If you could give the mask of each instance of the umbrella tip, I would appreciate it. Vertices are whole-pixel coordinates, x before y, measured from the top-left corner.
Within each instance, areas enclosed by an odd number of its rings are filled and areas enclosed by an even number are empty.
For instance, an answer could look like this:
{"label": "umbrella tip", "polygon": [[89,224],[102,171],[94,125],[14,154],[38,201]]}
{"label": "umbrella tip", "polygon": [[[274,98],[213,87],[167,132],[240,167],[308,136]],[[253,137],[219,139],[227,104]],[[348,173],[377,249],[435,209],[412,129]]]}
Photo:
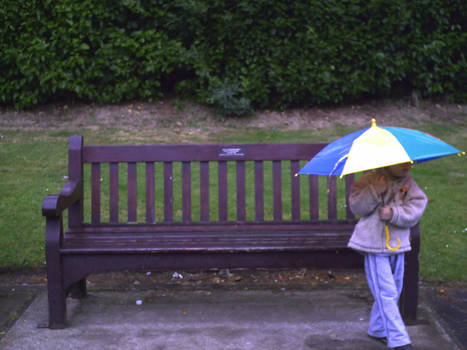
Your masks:
{"label": "umbrella tip", "polygon": [[372,127],[376,127],[376,119],[374,118],[372,119],[371,120],[371,125]]}

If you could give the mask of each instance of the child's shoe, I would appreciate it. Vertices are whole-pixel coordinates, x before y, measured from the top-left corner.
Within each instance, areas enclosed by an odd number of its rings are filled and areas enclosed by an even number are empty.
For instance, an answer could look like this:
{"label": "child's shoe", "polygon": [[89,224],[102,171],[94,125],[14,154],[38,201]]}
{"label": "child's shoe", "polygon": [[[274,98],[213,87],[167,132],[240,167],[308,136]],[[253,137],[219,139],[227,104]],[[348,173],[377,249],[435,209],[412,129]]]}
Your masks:
{"label": "child's shoe", "polygon": [[406,344],[408,345],[404,345],[399,347],[394,348],[394,349],[399,350],[414,350],[414,349],[411,344]]}
{"label": "child's shoe", "polygon": [[368,337],[372,339],[380,342],[384,344],[385,345],[387,345],[388,339],[387,341],[387,337],[379,337],[373,336],[368,334]]}

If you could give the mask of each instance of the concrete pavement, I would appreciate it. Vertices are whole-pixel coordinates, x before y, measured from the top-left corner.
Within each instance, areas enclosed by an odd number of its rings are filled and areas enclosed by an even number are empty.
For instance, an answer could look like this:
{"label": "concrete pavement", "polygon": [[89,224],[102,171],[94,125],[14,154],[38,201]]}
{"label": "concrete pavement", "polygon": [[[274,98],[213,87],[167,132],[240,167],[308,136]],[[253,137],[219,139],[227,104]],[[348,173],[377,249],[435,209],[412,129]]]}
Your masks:
{"label": "concrete pavement", "polygon": [[[68,299],[68,313],[69,327],[63,330],[53,330],[38,327],[47,323],[47,294],[43,289],[0,341],[0,349],[35,349],[39,350],[94,349],[209,350],[313,350],[336,349],[346,350],[387,349],[384,345],[366,337],[371,300],[367,289],[363,287],[349,288],[335,288],[303,290],[273,289],[250,290],[246,289],[228,290],[181,290],[173,289],[109,290],[91,289],[88,298],[81,300]],[[420,312],[420,323],[407,327],[416,350],[459,350],[432,312],[422,305]]]}

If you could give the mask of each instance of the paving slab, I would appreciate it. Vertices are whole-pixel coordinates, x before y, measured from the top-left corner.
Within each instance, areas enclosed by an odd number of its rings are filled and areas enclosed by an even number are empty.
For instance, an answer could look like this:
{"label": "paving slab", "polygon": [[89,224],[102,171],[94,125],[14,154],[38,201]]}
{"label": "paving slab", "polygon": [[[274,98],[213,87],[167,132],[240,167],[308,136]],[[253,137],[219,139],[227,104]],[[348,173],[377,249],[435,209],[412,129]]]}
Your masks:
{"label": "paving slab", "polygon": [[[47,295],[44,290],[39,294],[14,325],[0,341],[0,349],[50,349],[85,349],[218,350],[317,350],[387,349],[384,345],[368,338],[366,334],[371,303],[365,289],[329,289],[305,291],[275,290],[196,290],[192,291],[178,290],[138,290],[122,291],[92,290],[87,298],[81,300],[67,299],[69,327],[65,329],[55,330],[37,327],[47,322]],[[421,323],[407,327],[416,350],[460,349],[431,317],[429,312],[422,315]]]}
{"label": "paving slab", "polygon": [[31,303],[38,292],[33,289],[26,289],[6,288],[0,288],[0,338],[4,335],[9,328],[13,325],[30,303]]}

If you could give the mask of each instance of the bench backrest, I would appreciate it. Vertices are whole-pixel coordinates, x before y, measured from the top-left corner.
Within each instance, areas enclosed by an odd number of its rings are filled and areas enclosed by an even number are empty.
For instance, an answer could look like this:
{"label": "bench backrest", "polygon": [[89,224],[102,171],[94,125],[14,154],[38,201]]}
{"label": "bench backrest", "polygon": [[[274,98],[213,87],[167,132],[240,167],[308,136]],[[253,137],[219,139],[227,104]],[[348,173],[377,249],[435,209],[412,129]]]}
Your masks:
{"label": "bench backrest", "polygon": [[346,176],[343,181],[333,176],[295,176],[299,169],[326,145],[321,143],[169,145],[122,145],[100,146],[83,145],[82,137],[73,135],[70,139],[69,158],[69,178],[83,180],[84,201],[73,206],[69,213],[69,226],[80,226],[84,223],[99,224],[137,223],[156,225],[190,224],[237,223],[320,222],[351,222],[355,219],[347,204],[349,191],[354,176]]}

